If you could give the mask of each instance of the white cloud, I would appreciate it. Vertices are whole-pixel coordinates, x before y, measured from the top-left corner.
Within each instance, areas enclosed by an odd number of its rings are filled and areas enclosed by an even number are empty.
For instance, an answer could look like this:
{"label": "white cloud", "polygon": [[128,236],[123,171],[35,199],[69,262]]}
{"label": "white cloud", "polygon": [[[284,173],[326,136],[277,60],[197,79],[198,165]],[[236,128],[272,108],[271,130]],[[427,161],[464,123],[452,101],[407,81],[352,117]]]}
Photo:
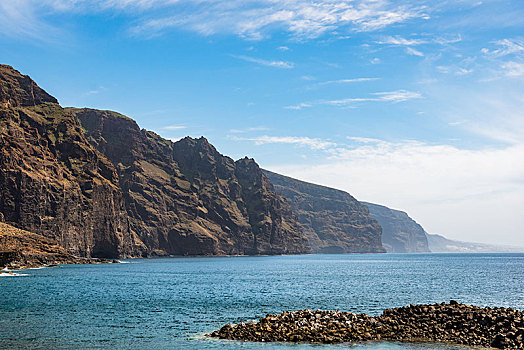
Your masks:
{"label": "white cloud", "polygon": [[353,78],[349,79],[343,79],[328,81],[320,82],[316,85],[321,85],[340,84],[349,83],[362,82],[373,81],[381,79],[379,78]]}
{"label": "white cloud", "polygon": [[418,57],[423,57],[424,55],[423,53],[417,50],[410,47],[407,47],[406,49],[406,53],[408,53],[409,55],[420,56]]}
{"label": "white cloud", "polygon": [[211,35],[216,33],[237,35],[246,39],[259,40],[267,36],[269,32],[276,30],[287,32],[293,37],[305,39],[314,38],[332,32],[338,37],[349,31],[372,31],[416,18],[427,18],[423,7],[406,2],[399,4],[385,0],[376,0],[372,1],[362,0],[351,1],[337,0],[322,1],[304,0],[277,1],[273,0],[254,0],[250,1],[236,0],[225,1],[219,0],[103,0],[95,2],[87,0],[17,0],[4,3],[26,3],[55,11],[85,13],[108,11],[124,12],[128,15],[137,17],[138,23],[131,29],[134,34],[156,35],[172,28],[178,28],[196,32],[202,35]]}
{"label": "white cloud", "polygon": [[321,100],[313,102],[305,102],[294,105],[284,106],[285,109],[299,110],[312,107],[316,105],[327,105],[348,108],[354,108],[353,104],[360,102],[388,102],[395,103],[404,102],[413,99],[418,99],[423,97],[420,93],[404,90],[395,90],[397,91],[383,92],[377,92],[369,94],[373,97],[356,97],[334,100]]}
{"label": "white cloud", "polygon": [[289,49],[289,47],[285,46],[280,46],[279,45],[278,50],[283,51],[288,51]]}
{"label": "white cloud", "polygon": [[424,39],[407,39],[397,35],[398,36],[388,36],[379,41],[376,41],[376,43],[381,44],[393,45],[402,46],[414,46],[428,43],[428,41]]}
{"label": "white cloud", "polygon": [[265,131],[269,130],[269,128],[264,126],[258,126],[256,127],[249,127],[242,129],[230,129],[229,132],[238,134],[241,133],[245,133],[259,131]]}
{"label": "white cloud", "polygon": [[276,144],[288,144],[301,146],[305,146],[313,150],[324,150],[336,146],[336,144],[332,142],[323,140],[316,138],[303,137],[285,136],[271,136],[266,135],[257,137],[250,138],[246,138],[232,137],[231,139],[238,141],[250,141],[255,143],[255,145]]}
{"label": "white cloud", "polygon": [[177,125],[167,125],[169,126],[165,126],[160,129],[165,130],[176,130],[185,129],[186,127],[187,126]]}
{"label": "white cloud", "polygon": [[331,146],[324,149],[328,156],[322,164],[263,165],[270,170],[300,179],[345,190],[360,199],[383,204],[406,211],[429,231],[465,240],[492,242],[522,245],[524,241],[521,236],[514,235],[524,224],[524,217],[516,213],[524,212],[524,143],[500,148],[465,149],[445,144],[432,144],[410,140],[395,142],[367,138],[349,137],[350,144]]}
{"label": "white cloud", "polygon": [[371,93],[377,97],[357,98],[348,98],[339,100],[335,100],[325,101],[324,104],[333,105],[346,105],[355,102],[371,102],[375,101],[380,102],[394,102],[392,103],[403,102],[412,99],[422,98],[421,94],[417,92],[413,92],[405,90],[398,90],[396,91]]}
{"label": "white cloud", "polygon": [[444,46],[445,45],[456,43],[462,41],[462,38],[460,34],[459,34],[455,36],[450,36],[446,37],[444,36],[440,36],[434,39],[433,41],[436,43]]}
{"label": "white cloud", "polygon": [[517,77],[524,76],[524,62],[519,62],[512,61],[502,64],[502,69],[503,69],[506,76],[511,77]]}
{"label": "white cloud", "polygon": [[487,55],[495,57],[500,57],[512,54],[520,53],[524,53],[524,39],[505,39],[492,42],[500,48],[492,50],[485,48],[482,49],[481,52]]}
{"label": "white cloud", "polygon": [[294,64],[291,62],[276,60],[266,60],[252,57],[243,55],[232,55],[232,57],[243,60],[249,62],[255,63],[260,65],[279,68],[288,69],[294,68]]}
{"label": "white cloud", "polygon": [[305,108],[309,108],[312,107],[312,104],[308,103],[301,103],[297,105],[294,105],[286,106],[283,108],[287,109],[296,110],[300,110]]}

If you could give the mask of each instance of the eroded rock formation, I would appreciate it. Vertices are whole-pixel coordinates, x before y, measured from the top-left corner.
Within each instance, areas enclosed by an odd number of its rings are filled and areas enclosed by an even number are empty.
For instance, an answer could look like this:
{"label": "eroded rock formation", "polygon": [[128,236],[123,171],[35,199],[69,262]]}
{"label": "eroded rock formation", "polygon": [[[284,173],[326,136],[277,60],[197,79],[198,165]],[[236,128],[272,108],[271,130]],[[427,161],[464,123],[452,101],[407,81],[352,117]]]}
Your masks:
{"label": "eroded rock formation", "polygon": [[28,77],[22,75],[11,67],[2,65],[0,69],[0,211],[6,223],[53,239],[77,256],[118,257],[152,255],[292,254],[309,252],[307,239],[285,199],[275,193],[271,184],[253,160],[243,159],[236,162],[222,155],[204,138],[196,139],[186,138],[174,143],[152,132],[140,129],[133,120],[115,112],[89,109],[62,108],[55,99],[40,88]]}

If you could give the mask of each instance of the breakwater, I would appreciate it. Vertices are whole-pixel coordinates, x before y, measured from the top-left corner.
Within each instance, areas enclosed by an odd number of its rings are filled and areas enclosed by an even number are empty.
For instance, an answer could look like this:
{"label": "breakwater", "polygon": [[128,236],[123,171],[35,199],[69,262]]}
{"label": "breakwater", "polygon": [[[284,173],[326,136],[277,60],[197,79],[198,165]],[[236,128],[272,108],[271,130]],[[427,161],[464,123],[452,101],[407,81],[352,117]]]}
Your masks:
{"label": "breakwater", "polygon": [[228,324],[208,335],[216,338],[261,342],[299,342],[332,343],[374,341],[437,342],[505,349],[524,349],[524,315],[522,311],[509,308],[484,307],[462,304],[452,300],[448,303],[428,305],[412,305],[405,307],[384,310],[381,316],[372,316],[339,311],[305,310],[283,312],[279,315],[268,314],[257,322],[240,323],[235,325]]}

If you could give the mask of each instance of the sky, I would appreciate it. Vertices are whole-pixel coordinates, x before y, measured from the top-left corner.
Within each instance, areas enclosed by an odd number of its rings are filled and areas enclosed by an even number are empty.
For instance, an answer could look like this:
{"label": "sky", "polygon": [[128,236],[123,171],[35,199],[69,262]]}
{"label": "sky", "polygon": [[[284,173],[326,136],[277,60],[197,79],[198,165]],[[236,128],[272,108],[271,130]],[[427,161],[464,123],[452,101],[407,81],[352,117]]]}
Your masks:
{"label": "sky", "polygon": [[254,158],[262,167],[295,178],[348,191],[358,199],[405,211],[430,233],[437,233],[456,240],[524,246],[524,2],[520,0],[374,0],[327,1],[226,0],[0,0],[0,63],[12,65],[58,99],[61,105],[115,110],[135,119],[140,126],[170,139],[205,136],[222,153],[236,159],[246,156]]}

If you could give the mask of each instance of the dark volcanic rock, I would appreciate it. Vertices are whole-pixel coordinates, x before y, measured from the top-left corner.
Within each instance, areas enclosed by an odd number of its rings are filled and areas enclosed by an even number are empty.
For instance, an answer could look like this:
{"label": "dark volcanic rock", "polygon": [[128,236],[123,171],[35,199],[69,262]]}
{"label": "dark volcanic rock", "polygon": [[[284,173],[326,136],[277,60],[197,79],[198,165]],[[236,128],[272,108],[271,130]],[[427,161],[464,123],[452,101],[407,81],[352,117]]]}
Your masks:
{"label": "dark volcanic rock", "polygon": [[367,315],[336,311],[306,310],[284,312],[279,315],[268,315],[257,322],[241,323],[233,326],[228,324],[208,336],[229,339],[264,342],[275,341],[329,343],[372,341],[433,342],[441,342],[480,347],[491,347],[505,349],[524,349],[524,312],[509,308],[481,308],[452,301],[448,304],[419,305],[385,310],[381,316],[373,317]]}
{"label": "dark volcanic rock", "polygon": [[306,239],[287,202],[273,191],[272,186],[253,160],[240,160],[236,162],[218,152],[205,138],[195,139],[187,137],[175,143],[164,139],[152,132],[140,129],[134,121],[115,112],[69,108],[67,112],[79,119],[90,142],[113,163],[118,171],[120,188],[123,192],[132,230],[137,233],[151,254],[196,255],[251,254],[284,254],[309,252]]}
{"label": "dark volcanic rock", "polygon": [[382,244],[390,254],[391,253],[429,252],[428,241],[425,230],[404,212],[388,208],[384,206],[371,203],[361,202],[368,206],[371,216],[377,220],[382,227]]}
{"label": "dark volcanic rock", "polygon": [[9,66],[0,64],[0,105],[5,108],[14,107],[22,107],[35,106],[46,102],[58,104],[58,101],[38,86],[29,76],[23,75]]}
{"label": "dark volcanic rock", "polygon": [[46,93],[27,77],[8,66],[0,66],[0,209],[4,222],[53,239],[76,255],[81,256],[115,257],[137,255],[141,245],[130,230],[121,192],[118,186],[118,176],[112,164],[88,143],[78,121],[73,117],[66,115],[55,99]]}
{"label": "dark volcanic rock", "polygon": [[264,170],[266,174],[277,191],[288,200],[296,214],[308,238],[313,252],[318,253],[370,253],[385,252],[381,242],[381,228],[377,221],[371,217],[367,208],[346,192],[305,182]]}
{"label": "dark volcanic rock", "polygon": [[203,138],[196,140],[189,137],[174,144],[152,132],[141,130],[133,120],[115,112],[87,109],[61,108],[56,99],[40,88],[28,77],[3,64],[0,68],[0,221],[55,240],[75,256],[118,257],[153,255],[289,254],[309,252],[306,237],[286,201],[274,192],[273,188],[253,160],[235,161],[222,155]]}

